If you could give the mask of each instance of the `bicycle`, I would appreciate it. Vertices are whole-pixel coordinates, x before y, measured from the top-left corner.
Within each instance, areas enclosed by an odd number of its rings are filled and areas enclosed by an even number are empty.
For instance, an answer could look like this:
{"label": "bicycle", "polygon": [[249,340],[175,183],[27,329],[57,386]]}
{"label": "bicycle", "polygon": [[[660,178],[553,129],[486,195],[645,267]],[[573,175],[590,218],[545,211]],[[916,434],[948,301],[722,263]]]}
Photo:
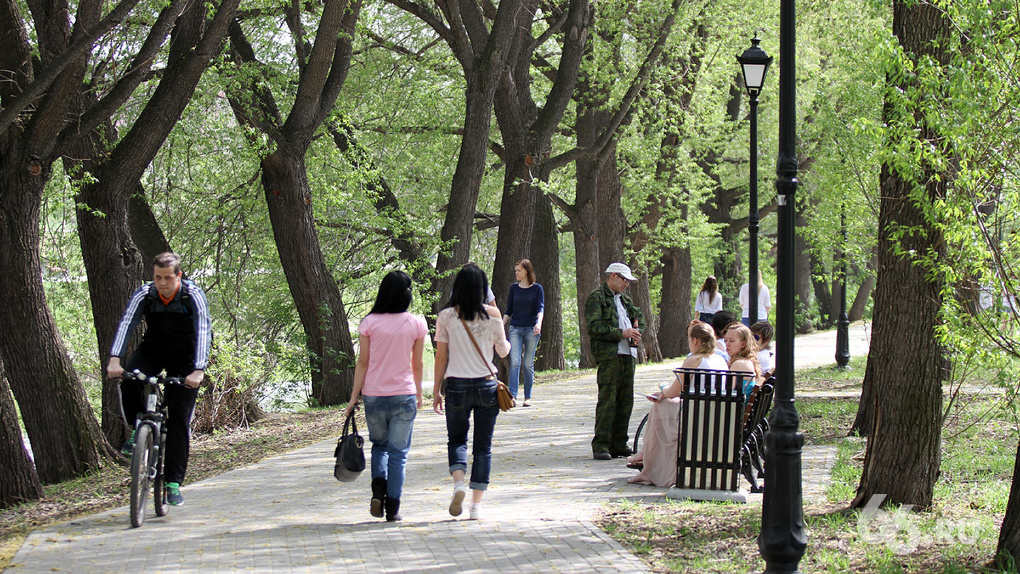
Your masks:
{"label": "bicycle", "polygon": [[176,377],[149,376],[137,370],[124,374],[124,378],[143,381],[143,392],[145,411],[138,416],[135,427],[135,443],[132,454],[131,471],[130,513],[132,527],[141,527],[145,518],[145,507],[151,483],[156,516],[165,516],[169,509],[166,487],[163,476],[164,446],[166,439],[166,430],[164,423],[167,418],[167,409],[164,397],[163,386],[169,384],[183,385],[183,379]]}

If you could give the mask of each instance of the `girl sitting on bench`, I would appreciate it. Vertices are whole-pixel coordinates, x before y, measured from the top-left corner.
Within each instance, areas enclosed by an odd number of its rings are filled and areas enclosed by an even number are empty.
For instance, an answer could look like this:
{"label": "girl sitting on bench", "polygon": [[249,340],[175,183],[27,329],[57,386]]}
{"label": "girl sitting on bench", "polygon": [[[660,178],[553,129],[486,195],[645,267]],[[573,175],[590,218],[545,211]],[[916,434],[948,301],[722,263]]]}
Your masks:
{"label": "girl sitting on bench", "polygon": [[[676,459],[679,424],[681,383],[679,379],[667,387],[663,386],[659,392],[648,395],[648,399],[655,403],[650,411],[641,450],[628,459],[629,466],[635,467],[643,465],[640,472],[627,481],[634,483],[669,487],[676,483]],[[722,357],[715,353],[716,345],[715,333],[708,324],[693,320],[688,329],[689,345],[693,352],[683,363],[682,368],[726,370],[727,366]]]}

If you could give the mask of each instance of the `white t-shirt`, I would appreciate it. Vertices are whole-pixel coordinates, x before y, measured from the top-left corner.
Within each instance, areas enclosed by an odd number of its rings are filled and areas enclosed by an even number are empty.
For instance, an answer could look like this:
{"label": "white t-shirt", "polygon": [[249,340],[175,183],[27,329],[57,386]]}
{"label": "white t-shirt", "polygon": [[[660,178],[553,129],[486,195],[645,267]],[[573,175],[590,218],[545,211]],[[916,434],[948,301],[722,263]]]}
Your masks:
{"label": "white t-shirt", "polygon": [[705,291],[700,291],[696,299],[695,312],[702,313],[709,313],[713,314],[723,309],[723,301],[721,293],[717,292],[715,293],[715,297],[710,300],[710,294]]}
{"label": "white t-shirt", "polygon": [[[760,321],[768,319],[768,310],[771,306],[770,292],[767,286],[762,285],[758,295],[758,308],[757,319]],[[746,283],[741,286],[739,294],[739,300],[742,310],[742,317],[746,318],[750,316],[749,311],[748,284]]]}
{"label": "white t-shirt", "polygon": [[501,356],[505,356],[510,350],[510,344],[506,337],[501,318],[488,317],[467,322],[485,360],[475,348],[454,308],[445,308],[438,314],[436,324],[436,341],[448,344],[448,359],[445,377],[470,378],[482,378],[491,376],[496,369],[491,360],[493,349]]}
{"label": "white t-shirt", "polygon": [[767,348],[759,351],[757,355],[762,374],[770,371],[775,367],[774,363],[773,350]]}

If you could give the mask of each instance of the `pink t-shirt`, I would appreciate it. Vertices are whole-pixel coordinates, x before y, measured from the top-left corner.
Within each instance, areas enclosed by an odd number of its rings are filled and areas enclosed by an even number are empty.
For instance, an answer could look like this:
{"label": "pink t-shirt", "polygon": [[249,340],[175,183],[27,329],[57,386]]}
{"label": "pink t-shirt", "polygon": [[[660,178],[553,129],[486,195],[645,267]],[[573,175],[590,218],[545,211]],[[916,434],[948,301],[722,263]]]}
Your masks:
{"label": "pink t-shirt", "polygon": [[424,318],[405,313],[373,313],[365,317],[359,326],[359,333],[369,338],[369,361],[362,393],[367,396],[391,396],[416,394],[411,363],[414,342],[427,336],[428,330]]}

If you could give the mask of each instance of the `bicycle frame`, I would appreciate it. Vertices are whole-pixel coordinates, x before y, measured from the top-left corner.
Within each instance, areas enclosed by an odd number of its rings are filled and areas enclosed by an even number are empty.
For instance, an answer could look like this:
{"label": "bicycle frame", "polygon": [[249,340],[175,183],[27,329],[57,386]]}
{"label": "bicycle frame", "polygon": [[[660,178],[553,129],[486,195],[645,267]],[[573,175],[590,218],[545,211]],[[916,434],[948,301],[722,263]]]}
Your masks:
{"label": "bicycle frame", "polygon": [[139,527],[144,521],[145,513],[144,506],[151,484],[154,491],[154,500],[156,516],[165,516],[168,511],[165,487],[163,483],[163,457],[166,438],[165,420],[167,416],[163,385],[168,384],[182,384],[182,380],[175,377],[148,376],[136,370],[124,377],[130,380],[136,380],[142,382],[142,393],[145,410],[137,415],[135,427],[135,447],[132,454],[131,477],[131,492],[130,501],[132,526]]}

